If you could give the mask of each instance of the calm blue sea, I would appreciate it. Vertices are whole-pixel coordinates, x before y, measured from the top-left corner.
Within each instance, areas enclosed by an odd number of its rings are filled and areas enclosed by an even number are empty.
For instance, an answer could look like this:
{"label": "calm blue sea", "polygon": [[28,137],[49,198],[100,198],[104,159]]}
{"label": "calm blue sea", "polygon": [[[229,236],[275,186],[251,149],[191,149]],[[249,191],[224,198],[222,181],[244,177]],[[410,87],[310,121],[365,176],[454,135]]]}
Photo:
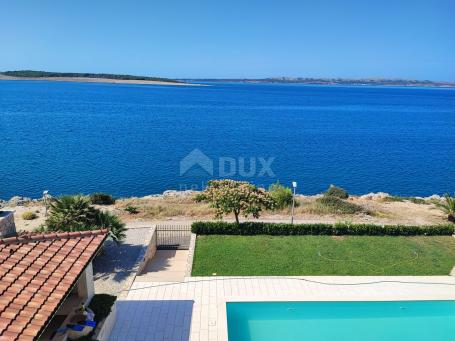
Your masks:
{"label": "calm blue sea", "polygon": [[399,195],[427,195],[455,191],[455,89],[281,85],[215,84],[204,87],[178,87],[25,81],[0,81],[0,198],[6,199],[14,195],[39,197],[45,188],[53,194],[105,191],[117,196],[144,195],[175,189],[201,188],[209,178],[226,177],[243,179],[265,186],[277,181],[288,184],[293,180],[298,181],[298,192],[311,194],[323,191],[331,184],[342,186],[352,193],[361,194],[373,191],[383,191]]}

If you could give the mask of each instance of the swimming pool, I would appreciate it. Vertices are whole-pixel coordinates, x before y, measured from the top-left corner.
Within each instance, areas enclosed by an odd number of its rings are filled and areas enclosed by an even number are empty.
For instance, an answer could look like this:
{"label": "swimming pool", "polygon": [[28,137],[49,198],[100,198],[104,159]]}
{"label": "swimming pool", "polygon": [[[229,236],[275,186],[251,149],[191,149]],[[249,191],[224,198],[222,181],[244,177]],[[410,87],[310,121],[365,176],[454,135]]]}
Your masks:
{"label": "swimming pool", "polygon": [[417,341],[429,340],[434,341],[455,339],[455,301],[396,301],[392,302],[227,302],[228,341],[272,341],[298,340],[325,341],[333,340],[342,341],[385,341],[404,341],[408,340]]}

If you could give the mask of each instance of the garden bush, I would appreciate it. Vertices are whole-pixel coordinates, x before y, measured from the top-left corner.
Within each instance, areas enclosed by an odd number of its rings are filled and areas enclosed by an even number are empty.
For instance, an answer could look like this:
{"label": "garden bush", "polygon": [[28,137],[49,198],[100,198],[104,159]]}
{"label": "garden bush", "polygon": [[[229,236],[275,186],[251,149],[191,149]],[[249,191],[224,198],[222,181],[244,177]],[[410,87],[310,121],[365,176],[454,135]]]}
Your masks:
{"label": "garden bush", "polygon": [[131,214],[135,214],[139,213],[139,211],[137,207],[135,206],[129,205],[129,204],[123,209],[127,212]]}
{"label": "garden bush", "polygon": [[94,193],[90,195],[90,199],[92,203],[92,204],[101,205],[110,205],[115,204],[115,200],[110,194],[98,192],[99,193]]}
{"label": "garden bush", "polygon": [[29,211],[27,211],[22,213],[22,219],[27,220],[33,220],[37,218],[38,218],[37,214],[33,212]]}
{"label": "garden bush", "polygon": [[112,295],[104,294],[97,294],[93,296],[93,297],[88,307],[95,313],[95,320],[98,324],[105,319],[110,313],[113,305],[115,302],[117,297]]}
{"label": "garden bush", "polygon": [[455,227],[453,224],[433,225],[389,225],[359,224],[344,223],[330,224],[321,223],[305,224],[274,223],[256,222],[252,222],[234,223],[218,221],[219,222],[194,222],[192,225],[192,232],[201,235],[357,235],[380,236],[389,236],[446,235],[448,236],[454,234]]}
{"label": "garden bush", "polygon": [[330,185],[329,189],[323,194],[327,197],[334,197],[342,199],[347,199],[349,196],[348,192],[342,188],[334,185]]}
{"label": "garden bush", "polygon": [[270,186],[268,191],[270,196],[271,196],[275,203],[274,208],[281,209],[288,207],[292,205],[292,200],[293,196],[291,188],[283,186],[278,182]]}

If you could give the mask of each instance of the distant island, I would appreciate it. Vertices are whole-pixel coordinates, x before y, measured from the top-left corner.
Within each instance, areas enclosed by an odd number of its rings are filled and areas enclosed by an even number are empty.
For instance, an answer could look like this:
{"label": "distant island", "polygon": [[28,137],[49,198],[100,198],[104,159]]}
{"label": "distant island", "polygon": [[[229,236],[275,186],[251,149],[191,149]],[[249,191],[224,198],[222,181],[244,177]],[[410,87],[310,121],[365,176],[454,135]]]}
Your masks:
{"label": "distant island", "polygon": [[391,79],[375,78],[349,79],[351,78],[329,78],[285,77],[271,77],[273,78],[251,79],[243,78],[235,79],[188,79],[188,81],[209,82],[225,82],[248,83],[259,83],[266,84],[271,83],[294,84],[325,85],[344,85],[367,86],[396,86],[419,87],[444,87],[455,88],[455,82],[443,82],[424,80]]}
{"label": "distant island", "polygon": [[341,85],[364,86],[392,86],[415,87],[438,87],[455,88],[455,82],[447,82],[424,80],[394,79],[380,78],[364,78],[360,79],[342,78],[321,78],[299,77],[277,77],[252,79],[248,78],[209,78],[185,79],[179,80],[160,77],[141,76],[121,74],[91,73],[54,72],[27,70],[19,70],[17,71],[8,71],[0,72],[0,80],[41,80],[56,81],[79,82],[115,83],[130,84],[174,85],[187,86],[202,86],[197,82],[241,83],[264,84],[297,84],[320,85]]}
{"label": "distant island", "polygon": [[165,85],[198,85],[167,78],[157,77],[139,76],[119,74],[93,73],[81,73],[59,72],[36,71],[32,70],[19,70],[17,71],[10,71],[0,72],[0,80],[43,80],[58,81],[81,82],[117,83],[132,84],[142,84]]}

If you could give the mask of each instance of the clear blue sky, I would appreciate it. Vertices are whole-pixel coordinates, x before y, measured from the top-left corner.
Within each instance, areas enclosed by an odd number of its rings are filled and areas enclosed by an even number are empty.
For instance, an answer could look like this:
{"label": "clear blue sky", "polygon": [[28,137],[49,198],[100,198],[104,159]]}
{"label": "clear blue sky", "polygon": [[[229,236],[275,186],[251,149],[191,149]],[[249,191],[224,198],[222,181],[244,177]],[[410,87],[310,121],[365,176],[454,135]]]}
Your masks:
{"label": "clear blue sky", "polygon": [[211,77],[215,78],[289,76],[314,77],[394,77],[455,81],[455,0],[394,0],[327,1],[323,0],[205,0],[146,0],[142,1],[94,0],[6,0],[0,2],[0,70],[31,69],[57,71],[124,73],[181,78]]}

